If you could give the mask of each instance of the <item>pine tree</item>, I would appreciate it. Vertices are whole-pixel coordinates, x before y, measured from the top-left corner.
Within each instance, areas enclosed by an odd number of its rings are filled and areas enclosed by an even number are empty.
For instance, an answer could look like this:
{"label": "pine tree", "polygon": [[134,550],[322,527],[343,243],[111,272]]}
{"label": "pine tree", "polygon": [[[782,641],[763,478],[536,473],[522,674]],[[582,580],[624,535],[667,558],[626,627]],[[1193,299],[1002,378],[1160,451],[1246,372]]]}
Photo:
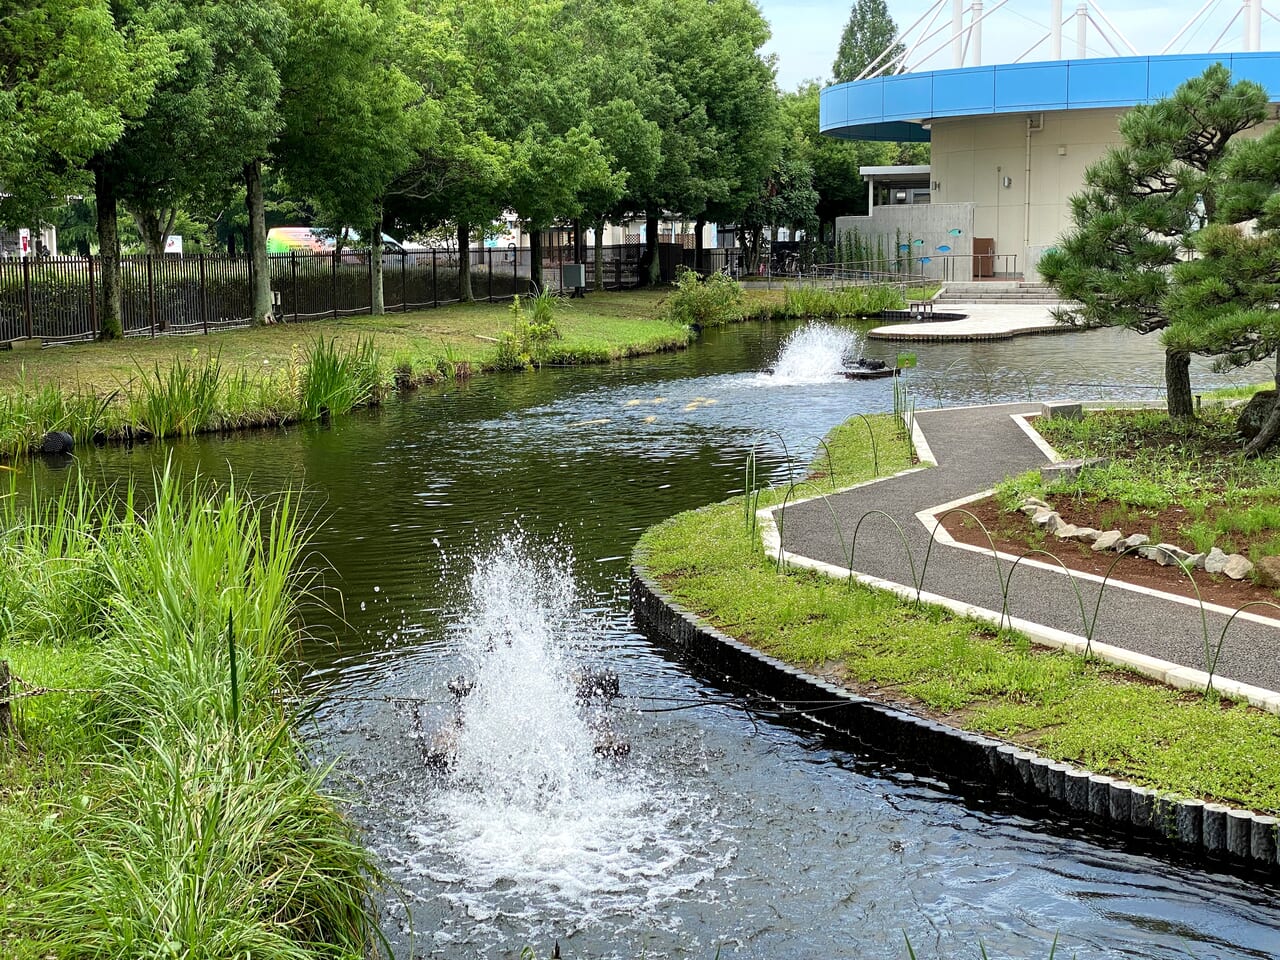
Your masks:
{"label": "pine tree", "polygon": [[[1166,308],[1173,268],[1190,248],[1190,236],[1215,216],[1225,157],[1232,137],[1266,119],[1268,97],[1262,87],[1250,81],[1231,82],[1230,72],[1219,63],[1181,85],[1170,98],[1133,108],[1120,119],[1122,142],[1086,171],[1084,192],[1071,197],[1073,229],[1040,259],[1039,272],[1065,299],[1081,305],[1057,312],[1059,321],[1082,326],[1123,326],[1143,334],[1165,329],[1171,323]],[[1179,419],[1195,416],[1190,381],[1190,352],[1172,340],[1166,342],[1165,374],[1168,412]]]}
{"label": "pine tree", "polygon": [[901,43],[894,43],[898,28],[887,10],[886,0],[855,0],[842,35],[836,58],[832,68],[835,83],[852,82],[892,44],[893,51],[880,62],[871,75],[876,76],[889,72],[889,65],[906,50]]}

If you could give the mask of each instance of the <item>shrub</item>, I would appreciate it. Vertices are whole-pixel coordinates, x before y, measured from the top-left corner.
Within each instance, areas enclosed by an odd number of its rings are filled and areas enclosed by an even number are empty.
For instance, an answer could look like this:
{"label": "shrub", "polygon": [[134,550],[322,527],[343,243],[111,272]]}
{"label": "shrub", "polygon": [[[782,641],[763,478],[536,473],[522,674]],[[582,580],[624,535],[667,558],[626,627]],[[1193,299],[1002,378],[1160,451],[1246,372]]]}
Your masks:
{"label": "shrub", "polygon": [[678,276],[675,291],[665,304],[664,317],[677,324],[704,327],[721,325],[741,319],[743,302],[743,287],[723,272],[716,272],[703,279],[695,272],[686,268]]}

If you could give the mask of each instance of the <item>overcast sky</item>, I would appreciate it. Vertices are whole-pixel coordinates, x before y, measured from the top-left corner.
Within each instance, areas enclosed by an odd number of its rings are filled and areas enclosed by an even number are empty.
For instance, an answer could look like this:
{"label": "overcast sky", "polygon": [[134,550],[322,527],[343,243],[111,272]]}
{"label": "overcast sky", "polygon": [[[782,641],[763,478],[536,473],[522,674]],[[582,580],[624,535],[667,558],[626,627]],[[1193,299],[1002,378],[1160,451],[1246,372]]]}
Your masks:
{"label": "overcast sky", "polygon": [[[765,50],[778,56],[778,87],[787,91],[812,78],[828,83],[840,36],[849,15],[852,0],[756,0],[772,27],[773,37]],[[1204,0],[1170,0],[1165,4],[1148,0],[1103,0],[1100,8],[1141,54],[1157,54],[1200,8]],[[983,21],[983,62],[988,64],[1013,61],[1049,29],[1050,0],[1010,0]],[[1220,0],[1178,42],[1170,53],[1202,53],[1208,50],[1240,7],[1240,0]],[[930,0],[888,0],[889,9],[900,29],[908,26],[932,6]],[[1263,49],[1278,49],[1280,24],[1263,14]],[[1217,50],[1233,51],[1242,49],[1242,25],[1238,18]],[[1094,55],[1114,55],[1091,25],[1087,42]],[[1064,57],[1074,56],[1075,28],[1071,23],[1064,30]],[[952,66],[949,46],[927,64],[934,69]],[[945,31],[921,47],[920,54],[946,43]],[[1047,40],[1025,59],[1049,59]],[[950,0],[944,0],[946,6],[933,29],[950,19]],[[1063,0],[1064,17],[1074,10],[1077,0]],[[985,0],[988,11],[999,0]],[[1280,15],[1280,3],[1271,1]]]}

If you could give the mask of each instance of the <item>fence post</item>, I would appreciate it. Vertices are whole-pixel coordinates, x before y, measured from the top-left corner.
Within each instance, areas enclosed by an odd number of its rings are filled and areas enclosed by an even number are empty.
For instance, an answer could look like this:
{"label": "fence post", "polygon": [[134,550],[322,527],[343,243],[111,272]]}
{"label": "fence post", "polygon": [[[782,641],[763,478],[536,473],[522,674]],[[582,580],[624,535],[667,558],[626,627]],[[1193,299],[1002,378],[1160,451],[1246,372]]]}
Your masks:
{"label": "fence post", "polygon": [[148,304],[150,327],[150,334],[154,338],[156,334],[156,306],[154,292],[154,281],[152,255],[146,253],[146,269],[148,293]]}
{"label": "fence post", "polygon": [[407,251],[402,250],[400,254],[401,262],[401,289],[402,313],[408,311],[407,302],[407,280],[406,276],[407,270]]}
{"label": "fence post", "polygon": [[22,257],[22,263],[23,285],[24,289],[23,298],[23,307],[25,315],[25,321],[26,335],[29,339],[33,337],[33,309],[30,272],[30,257]]}
{"label": "fence post", "polygon": [[208,319],[206,269],[205,256],[202,252],[198,254],[200,312],[203,331],[206,336],[209,332]]}
{"label": "fence post", "polygon": [[294,322],[298,322],[298,292],[297,269],[297,254],[296,250],[290,250],[290,275],[293,310],[293,318]]}
{"label": "fence post", "polygon": [[8,660],[0,660],[0,738],[7,739],[14,733],[11,706],[12,686]]}
{"label": "fence post", "polygon": [[332,318],[337,320],[338,314],[336,291],[337,283],[337,271],[339,254],[336,249],[331,257],[331,282],[330,289]]}
{"label": "fence post", "polygon": [[432,248],[432,283],[433,307],[438,307],[439,303],[437,279],[437,251]]}
{"label": "fence post", "polygon": [[373,280],[373,238],[371,237],[370,249],[367,260],[367,281],[366,288],[369,300],[369,307],[368,311],[371,315],[374,301]]}
{"label": "fence post", "polygon": [[616,282],[615,286],[617,290],[622,288],[622,264],[625,248],[615,250],[616,256],[615,262]]}
{"label": "fence post", "polygon": [[91,254],[88,258],[89,300],[89,312],[91,332],[92,336],[96,341],[98,333],[97,310],[94,263],[94,259]]}
{"label": "fence post", "polygon": [[491,246],[488,250],[488,263],[487,267],[488,277],[488,300],[490,303],[494,302],[493,285],[493,249]]}

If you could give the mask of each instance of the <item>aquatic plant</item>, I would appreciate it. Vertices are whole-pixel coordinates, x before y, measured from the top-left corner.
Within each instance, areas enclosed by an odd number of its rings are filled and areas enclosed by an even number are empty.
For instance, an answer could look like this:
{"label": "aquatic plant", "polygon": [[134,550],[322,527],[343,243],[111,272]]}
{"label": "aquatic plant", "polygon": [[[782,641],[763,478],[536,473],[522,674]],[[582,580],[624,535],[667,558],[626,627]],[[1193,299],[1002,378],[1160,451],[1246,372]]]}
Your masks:
{"label": "aquatic plant", "polygon": [[677,277],[675,290],[664,305],[663,316],[669,321],[680,325],[703,327],[723,325],[741,319],[744,296],[742,285],[723,272],[715,272],[704,278],[691,269],[685,268],[680,271]]}
{"label": "aquatic plant", "polygon": [[157,437],[190,436],[202,429],[207,429],[217,408],[222,376],[220,355],[209,356],[200,364],[197,351],[193,351],[190,361],[178,357],[165,369],[157,363],[149,374],[140,370],[141,380],[139,391],[129,395],[129,421],[138,429]]}
{"label": "aquatic plant", "polygon": [[371,338],[360,338],[351,348],[339,349],[335,338],[326,340],[322,336],[312,344],[303,360],[299,386],[299,416],[306,420],[320,419],[332,415],[345,413],[356,407],[379,403],[382,383],[379,355]]}

